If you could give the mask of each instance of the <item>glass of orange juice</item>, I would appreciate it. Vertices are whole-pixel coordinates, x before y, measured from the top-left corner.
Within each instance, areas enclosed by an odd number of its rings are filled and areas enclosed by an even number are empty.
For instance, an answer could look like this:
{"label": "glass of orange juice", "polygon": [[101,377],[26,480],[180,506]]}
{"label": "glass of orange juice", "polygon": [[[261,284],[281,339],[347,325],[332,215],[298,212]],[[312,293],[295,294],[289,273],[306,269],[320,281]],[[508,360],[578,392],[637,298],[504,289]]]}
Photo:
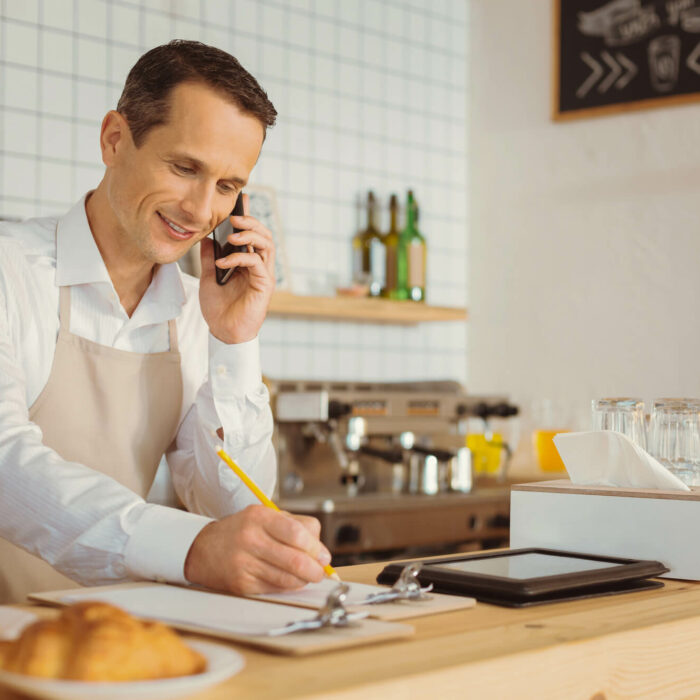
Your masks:
{"label": "glass of orange juice", "polygon": [[554,436],[559,433],[570,432],[569,412],[562,402],[554,401],[550,399],[543,399],[533,403],[532,410],[533,427],[532,438],[533,450],[536,461],[542,471],[547,472],[561,472],[566,470],[564,464],[553,441]]}
{"label": "glass of orange juice", "polygon": [[553,441],[554,436],[561,433],[570,431],[567,429],[537,429],[533,431],[533,446],[537,460],[541,470],[547,472],[556,472],[565,471],[565,466]]}

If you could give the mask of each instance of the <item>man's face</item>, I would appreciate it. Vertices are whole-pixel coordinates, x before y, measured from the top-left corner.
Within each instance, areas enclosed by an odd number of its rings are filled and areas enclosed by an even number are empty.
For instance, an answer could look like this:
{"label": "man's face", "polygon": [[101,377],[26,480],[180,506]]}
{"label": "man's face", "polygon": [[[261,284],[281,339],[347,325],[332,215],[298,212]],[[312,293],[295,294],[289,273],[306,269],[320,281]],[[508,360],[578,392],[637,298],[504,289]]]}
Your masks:
{"label": "man's face", "polygon": [[121,135],[108,166],[107,194],[116,222],[116,234],[122,239],[125,255],[161,264],[176,261],[230,214],[238,195],[257,160],[263,141],[264,133],[262,124],[208,87],[198,83],[181,83],[170,94],[170,110],[168,122],[149,131],[140,147],[136,148],[129,132]]}

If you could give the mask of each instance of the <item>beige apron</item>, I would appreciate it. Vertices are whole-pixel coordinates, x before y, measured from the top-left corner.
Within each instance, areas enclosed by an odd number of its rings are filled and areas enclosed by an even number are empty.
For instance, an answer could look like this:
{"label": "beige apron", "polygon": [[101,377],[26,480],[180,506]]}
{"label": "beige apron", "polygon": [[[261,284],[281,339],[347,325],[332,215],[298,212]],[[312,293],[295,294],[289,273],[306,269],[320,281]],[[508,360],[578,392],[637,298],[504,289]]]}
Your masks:
{"label": "beige apron", "polygon": [[[44,444],[53,449],[66,460],[80,463],[111,477],[142,497],[146,496],[152,484],[161,458],[176,434],[182,402],[182,381],[175,320],[169,320],[170,351],[142,355],[101,345],[70,333],[70,287],[60,287],[59,310],[60,328],[51,371],[47,384],[30,409],[28,417],[42,429]],[[77,587],[77,583],[60,574],[49,564],[0,538],[0,603],[20,602],[31,592]]]}

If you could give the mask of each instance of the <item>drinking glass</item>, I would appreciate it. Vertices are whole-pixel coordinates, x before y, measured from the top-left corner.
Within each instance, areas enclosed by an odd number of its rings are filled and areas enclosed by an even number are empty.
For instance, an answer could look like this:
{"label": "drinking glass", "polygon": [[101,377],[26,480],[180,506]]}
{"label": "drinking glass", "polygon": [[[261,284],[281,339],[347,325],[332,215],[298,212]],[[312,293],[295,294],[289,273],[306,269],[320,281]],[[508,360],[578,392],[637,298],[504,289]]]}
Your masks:
{"label": "drinking glass", "polygon": [[670,471],[689,486],[700,486],[700,399],[669,398],[654,400],[650,424],[649,452]]}
{"label": "drinking glass", "polygon": [[572,427],[571,414],[571,407],[568,402],[546,399],[538,399],[531,404],[531,415],[533,427],[532,438],[532,445],[536,460],[541,470],[547,472],[559,472],[565,470],[565,466],[553,441],[554,437],[560,433],[570,432]]}
{"label": "drinking glass", "polygon": [[592,405],[593,430],[610,430],[619,432],[625,435],[641,448],[646,450],[646,429],[644,415],[644,404],[641,399],[625,397],[626,398],[605,398],[593,400]]}

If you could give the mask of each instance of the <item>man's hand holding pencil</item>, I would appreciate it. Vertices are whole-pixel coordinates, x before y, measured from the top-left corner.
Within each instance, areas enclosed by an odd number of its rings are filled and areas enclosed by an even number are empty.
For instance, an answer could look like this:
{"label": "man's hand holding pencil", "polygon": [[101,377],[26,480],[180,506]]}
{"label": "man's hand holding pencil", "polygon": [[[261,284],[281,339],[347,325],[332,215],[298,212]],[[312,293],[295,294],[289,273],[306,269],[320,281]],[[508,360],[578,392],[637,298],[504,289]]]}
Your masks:
{"label": "man's hand holding pencil", "polygon": [[310,582],[320,582],[326,574],[338,578],[330,565],[331,555],[320,540],[320,523],[316,518],[290,514],[278,509],[224,452],[220,450],[219,455],[242,479],[261,501],[261,505],[255,505],[205,526],[191,545],[185,564],[185,576],[191,583],[218,590],[244,595],[298,589]]}

